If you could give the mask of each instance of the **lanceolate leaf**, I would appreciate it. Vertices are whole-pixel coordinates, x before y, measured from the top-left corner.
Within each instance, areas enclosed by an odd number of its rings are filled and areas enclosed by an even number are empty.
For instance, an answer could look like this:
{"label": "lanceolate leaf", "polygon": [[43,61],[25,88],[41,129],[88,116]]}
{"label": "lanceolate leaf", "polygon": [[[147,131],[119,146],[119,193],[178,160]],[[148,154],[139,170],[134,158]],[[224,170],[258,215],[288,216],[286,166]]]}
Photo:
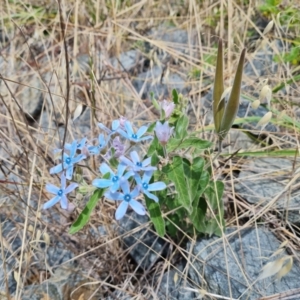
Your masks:
{"label": "lanceolate leaf", "polygon": [[215,127],[216,132],[219,133],[222,119],[224,112],[224,101],[221,102],[221,97],[223,93],[224,89],[223,74],[223,48],[222,39],[219,40],[217,59],[215,78],[214,84],[213,95],[213,111]]}
{"label": "lanceolate leaf", "polygon": [[165,223],[161,213],[160,206],[160,204],[155,202],[147,197],[148,196],[145,196],[146,204],[147,207],[150,215],[150,218],[154,225],[156,231],[162,238],[165,234]]}
{"label": "lanceolate leaf", "polygon": [[219,136],[221,140],[223,140],[227,134],[231,127],[233,123],[237,113],[239,106],[240,93],[242,80],[243,69],[246,51],[246,49],[243,49],[240,58],[232,89],[227,105],[226,105],[220,128],[219,132]]}
{"label": "lanceolate leaf", "polygon": [[103,196],[105,189],[97,189],[91,197],[88,202],[86,206],[80,214],[77,219],[72,225],[69,231],[70,234],[73,234],[77,232],[83,228],[89,220],[91,214],[96,205],[101,197]]}

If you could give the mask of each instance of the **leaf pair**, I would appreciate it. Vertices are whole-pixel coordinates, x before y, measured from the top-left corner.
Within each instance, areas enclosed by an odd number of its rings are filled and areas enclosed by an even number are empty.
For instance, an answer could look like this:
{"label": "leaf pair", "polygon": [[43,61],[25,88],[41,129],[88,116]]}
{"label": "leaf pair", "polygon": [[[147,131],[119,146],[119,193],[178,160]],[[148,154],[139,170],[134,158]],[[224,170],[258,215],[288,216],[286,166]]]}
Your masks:
{"label": "leaf pair", "polygon": [[233,123],[237,113],[239,105],[240,92],[241,88],[243,68],[246,53],[246,49],[243,49],[240,57],[233,85],[230,94],[229,99],[227,103],[225,103],[224,89],[223,68],[223,56],[224,58],[222,40],[220,39],[219,41],[217,59],[215,78],[214,84],[213,99],[213,111],[215,127],[216,132],[218,135],[221,142],[225,138]]}

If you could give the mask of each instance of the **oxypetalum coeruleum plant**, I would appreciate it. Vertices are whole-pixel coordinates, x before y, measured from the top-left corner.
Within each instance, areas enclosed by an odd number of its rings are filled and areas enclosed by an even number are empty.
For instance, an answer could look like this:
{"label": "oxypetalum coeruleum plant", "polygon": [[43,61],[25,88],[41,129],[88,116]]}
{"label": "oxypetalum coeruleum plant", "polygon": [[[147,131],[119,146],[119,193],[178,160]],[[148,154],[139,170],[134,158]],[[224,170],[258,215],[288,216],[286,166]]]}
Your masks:
{"label": "oxypetalum coeruleum plant", "polygon": [[[151,94],[153,104],[160,112],[160,119],[153,123],[136,129],[130,121],[123,117],[112,122],[111,129],[99,122],[99,127],[102,131],[96,139],[91,144],[84,136],[79,142],[75,140],[70,144],[66,144],[63,150],[55,150],[57,155],[63,162],[50,169],[51,174],[61,174],[61,187],[57,187],[51,184],[46,184],[46,189],[56,196],[42,206],[46,209],[60,202],[63,209],[73,209],[75,204],[69,203],[66,195],[78,187],[78,192],[89,197],[87,204],[70,228],[70,233],[75,233],[84,227],[97,203],[103,199],[117,202],[115,217],[118,221],[125,215],[129,207],[142,216],[148,213],[158,234],[163,237],[166,232],[172,236],[176,236],[180,229],[186,233],[200,233],[221,235],[224,228],[224,212],[222,198],[224,183],[212,179],[211,168],[207,168],[207,159],[212,143],[201,139],[194,132],[188,133],[189,119],[186,114],[185,99],[173,89],[171,101],[162,100],[159,104]],[[231,93],[227,105],[224,100],[223,67],[223,56],[222,41],[220,41],[218,51],[216,73],[214,87],[214,96],[213,111],[216,132],[221,142],[233,123],[238,107],[245,50],[243,49]],[[100,162],[98,176],[89,183],[81,176],[80,181],[77,173],[86,166],[77,163],[96,155]],[[79,181],[66,187],[66,179],[73,179]],[[142,148],[148,151],[142,152]]]}

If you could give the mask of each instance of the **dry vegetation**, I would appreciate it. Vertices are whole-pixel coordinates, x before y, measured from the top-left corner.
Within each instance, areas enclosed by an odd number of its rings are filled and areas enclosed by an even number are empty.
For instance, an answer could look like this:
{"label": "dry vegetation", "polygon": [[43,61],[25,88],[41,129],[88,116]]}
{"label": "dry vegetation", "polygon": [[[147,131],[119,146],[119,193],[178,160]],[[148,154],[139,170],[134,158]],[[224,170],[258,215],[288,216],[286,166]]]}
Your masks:
{"label": "dry vegetation", "polygon": [[[18,283],[17,294],[21,298],[23,285],[41,282],[53,275],[50,269],[41,274],[32,262],[43,250],[39,244],[49,238],[51,243],[63,242],[65,248],[73,250],[80,265],[89,275],[88,281],[93,290],[100,289],[104,294],[113,289],[130,291],[138,299],[142,299],[140,280],[144,276],[124,252],[117,233],[109,225],[114,222],[115,205],[99,202],[89,224],[78,234],[71,236],[66,232],[83,207],[86,199],[72,198],[79,205],[74,213],[63,212],[57,205],[48,212],[40,211],[41,206],[49,197],[44,188],[46,182],[58,183],[58,177],[49,175],[49,168],[54,165],[53,150],[74,138],[81,138],[84,134],[91,138],[97,131],[96,123],[100,121],[108,125],[114,119],[123,114],[136,121],[154,121],[157,117],[150,102],[143,101],[130,82],[139,71],[142,65],[139,61],[131,74],[124,72],[121,66],[113,66],[108,59],[134,47],[140,47],[142,53],[145,41],[154,49],[167,52],[176,60],[181,60],[179,65],[169,64],[172,71],[187,75],[199,70],[200,77],[187,76],[186,85],[190,87],[189,95],[191,112],[195,117],[194,124],[196,130],[202,130],[206,116],[201,115],[200,99],[212,86],[213,62],[207,60],[207,55],[216,50],[216,39],[221,36],[227,45],[225,79],[231,80],[239,52],[245,46],[249,49],[246,60],[251,61],[252,56],[263,43],[275,48],[275,41],[282,40],[287,51],[291,37],[289,32],[284,32],[276,22],[273,30],[265,36],[255,17],[258,1],[173,0],[167,1],[160,0],[128,1],[117,0],[59,1],[62,10],[60,15],[57,1],[6,1],[0,3],[1,18],[0,47],[1,61],[0,78],[0,148],[1,153],[0,204],[1,222],[7,220],[18,221],[8,241],[2,237],[0,228],[0,240],[2,252],[10,248],[14,238],[21,237],[20,251],[14,250],[19,265],[12,270],[4,264],[7,258],[2,256],[3,266],[7,272],[13,272]],[[272,206],[262,211],[250,205],[234,193],[233,186],[236,171],[241,167],[244,160],[237,158],[224,162],[226,158],[220,158],[221,168],[216,168],[215,176],[226,174],[227,191],[225,197],[227,208],[227,226],[257,226],[258,221],[273,230],[281,241],[288,241],[287,247],[294,255],[300,247],[300,230],[275,217]],[[184,52],[177,51],[182,45],[164,43],[147,34],[148,30],[162,26],[171,30],[175,28],[187,30],[196,42],[184,45]],[[298,85],[295,81],[286,96],[278,94],[273,108],[278,113],[283,110],[295,121],[298,104]],[[172,254],[153,267],[153,275],[162,273],[181,255],[190,260],[190,254],[185,251],[183,244],[170,240]],[[275,87],[297,72],[297,66],[287,62],[281,62],[276,73],[268,76],[270,86]],[[286,141],[281,138],[289,135],[293,149],[298,149],[298,126],[290,122],[278,135],[270,134],[279,150]],[[87,105],[86,113],[92,116],[80,129],[73,125],[72,116],[78,105]],[[32,112],[32,104],[37,102],[36,95],[40,95],[41,90],[43,111],[38,119]],[[89,168],[84,169],[87,180],[93,180],[98,161],[91,161]],[[244,75],[244,85],[254,87],[265,78],[249,78]],[[91,228],[96,228],[103,224],[107,229],[107,233],[96,237],[91,235]],[[149,58],[151,63],[157,63],[151,53],[145,52],[141,59]],[[205,137],[215,139],[210,126],[206,126]],[[155,288],[149,281],[148,294],[155,294]],[[295,164],[295,172],[298,168],[296,157],[289,157]],[[185,278],[187,270],[178,271]],[[195,237],[185,237],[193,242]],[[249,31],[255,38],[249,39]],[[66,49],[69,60],[66,64]],[[275,16],[268,15],[269,21]],[[81,64],[85,58],[85,67]]]}

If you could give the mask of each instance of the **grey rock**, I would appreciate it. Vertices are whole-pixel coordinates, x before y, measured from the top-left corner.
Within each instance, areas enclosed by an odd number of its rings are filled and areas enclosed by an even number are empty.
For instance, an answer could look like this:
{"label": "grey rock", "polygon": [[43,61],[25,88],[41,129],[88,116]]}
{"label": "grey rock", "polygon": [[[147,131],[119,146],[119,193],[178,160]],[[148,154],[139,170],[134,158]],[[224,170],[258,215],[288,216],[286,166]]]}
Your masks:
{"label": "grey rock", "polygon": [[134,213],[129,213],[121,219],[119,231],[122,235],[128,232],[128,235],[126,235],[122,238],[126,247],[130,249],[130,255],[138,265],[140,267],[147,270],[153,266],[160,256],[164,254],[166,250],[166,242],[151,231],[149,230],[147,226],[141,226],[150,221],[147,216],[141,216]]}
{"label": "grey rock", "polygon": [[156,99],[160,99],[169,97],[173,89],[176,89],[178,93],[187,94],[188,90],[185,84],[185,79],[179,75],[171,71],[167,78],[164,78],[162,83],[160,79],[164,70],[160,66],[155,66],[150,70],[146,72],[142,73],[137,76],[137,79],[133,80],[133,85],[139,94],[142,90],[141,99],[150,99],[150,92],[153,92]]}
{"label": "grey rock", "polygon": [[122,71],[126,71],[129,72],[136,66],[138,62],[141,57],[141,53],[139,51],[135,50],[129,50],[129,51],[121,53],[119,58],[118,59],[114,57],[114,58],[111,59],[111,63],[114,68],[119,69]]}
{"label": "grey rock", "polygon": [[[194,268],[189,268],[189,274],[192,280],[199,284],[202,288],[211,293],[226,297],[243,300],[255,300],[262,296],[266,296],[286,291],[300,287],[300,283],[299,279],[300,269],[299,263],[294,261],[291,271],[279,281],[275,281],[273,277],[256,281],[263,266],[278,257],[270,258],[273,253],[279,248],[280,244],[274,235],[270,232],[261,228],[250,228],[241,230],[240,233],[231,234],[236,229],[227,229],[225,233],[228,241],[216,238],[206,239],[197,242],[193,248],[192,252],[195,257],[191,262]],[[280,255],[285,256],[288,255],[286,251]],[[191,246],[190,243],[187,246],[188,252]]]}
{"label": "grey rock", "polygon": [[[160,280],[157,282],[161,285],[159,287],[158,294],[155,296],[158,298],[152,298],[155,299],[159,299],[180,300],[186,300],[195,299],[195,296],[196,297],[194,292],[185,288],[186,287],[190,287],[192,286],[187,283],[185,283],[185,279],[180,276],[182,276],[180,271],[173,269],[171,269],[165,273],[162,278],[160,282]],[[181,270],[180,266],[175,266],[180,268]]]}
{"label": "grey rock", "polygon": [[[280,193],[283,191],[287,184],[295,174],[293,174],[293,161],[287,159],[277,158],[258,158],[245,162],[239,175],[238,181],[235,185],[235,191],[241,196],[251,203],[260,203],[264,206]],[[288,220],[293,223],[300,223],[300,192],[295,186],[300,180],[297,180],[288,192],[283,193],[276,202],[275,205],[279,212],[285,217],[287,210],[288,216]]]}

